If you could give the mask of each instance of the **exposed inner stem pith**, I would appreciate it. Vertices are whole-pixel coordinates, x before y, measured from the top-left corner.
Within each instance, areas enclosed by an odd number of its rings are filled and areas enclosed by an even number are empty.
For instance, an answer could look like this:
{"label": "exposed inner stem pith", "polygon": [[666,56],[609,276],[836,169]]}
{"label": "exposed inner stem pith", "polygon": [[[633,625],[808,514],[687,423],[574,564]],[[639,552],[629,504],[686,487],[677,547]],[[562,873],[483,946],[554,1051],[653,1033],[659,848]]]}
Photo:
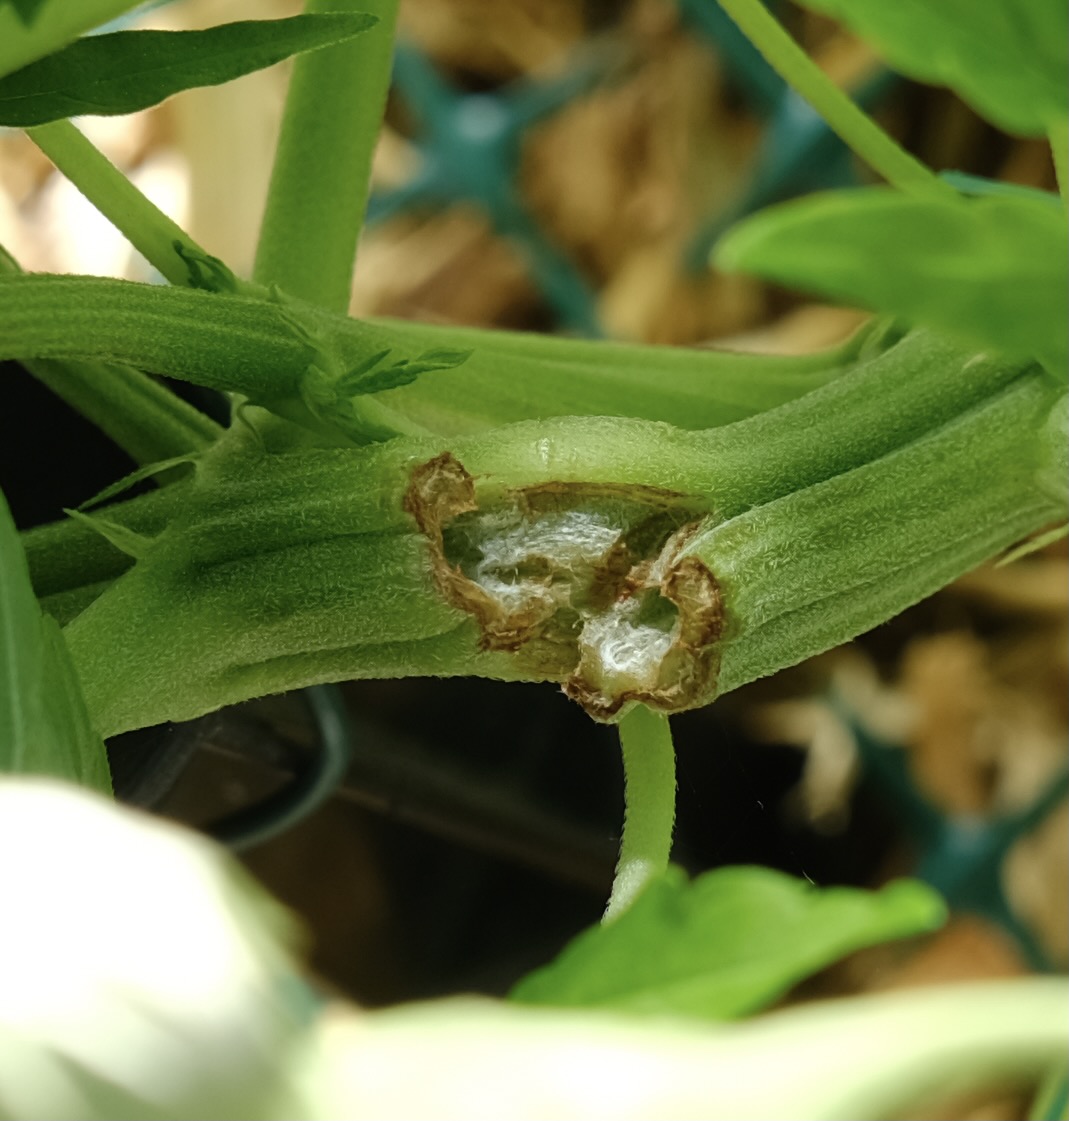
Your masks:
{"label": "exposed inner stem pith", "polygon": [[478,505],[474,480],[452,454],[445,453],[415,469],[404,504],[430,542],[434,576],[445,598],[478,620],[483,648],[512,653],[532,672],[555,680],[597,720],[612,720],[632,701],[669,713],[709,702],[715,694],[718,662],[714,645],[722,630],[722,613],[718,584],[700,559],[681,555],[699,525],[696,504],[683,495],[655,488],[576,483],[544,484],[511,492],[483,510]]}

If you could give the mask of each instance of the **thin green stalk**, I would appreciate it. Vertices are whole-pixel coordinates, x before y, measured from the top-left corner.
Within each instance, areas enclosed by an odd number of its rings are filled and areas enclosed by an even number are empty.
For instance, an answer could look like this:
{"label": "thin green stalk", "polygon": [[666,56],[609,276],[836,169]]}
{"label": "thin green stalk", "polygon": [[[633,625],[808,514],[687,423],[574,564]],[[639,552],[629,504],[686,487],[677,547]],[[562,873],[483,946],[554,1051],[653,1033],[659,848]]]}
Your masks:
{"label": "thin green stalk", "polygon": [[629,908],[650,880],[664,873],[668,868],[675,818],[676,791],[675,754],[668,718],[638,704],[620,720],[619,729],[625,776],[625,815],[619,858],[610,897],[602,921],[607,923],[616,919]]}
{"label": "thin green stalk", "polygon": [[28,135],[55,165],[167,280],[176,285],[188,285],[191,278],[190,260],[211,260],[209,256],[192,238],[157,207],[69,121],[57,121],[25,130]]}
{"label": "thin green stalk", "polygon": [[[212,443],[221,431],[220,427],[132,365],[121,363],[70,360],[51,361],[32,356],[23,361],[26,369],[84,415],[141,464],[200,450]],[[179,286],[218,285],[236,290],[242,286],[223,264],[210,256],[131,182],[69,121],[59,121],[27,130],[28,135],[96,208],[107,217],[166,279]]]}
{"label": "thin green stalk", "polygon": [[895,187],[919,197],[954,199],[958,193],[895,142],[835,84],[790,36],[759,0],[720,0],[721,5],[776,71],[821,115],[832,130],[862,159]]}
{"label": "thin green stalk", "polygon": [[366,206],[372,156],[379,131],[388,87],[398,0],[308,0],[306,12],[362,12],[376,15],[380,23],[353,41],[302,55],[295,60],[254,268],[254,278],[262,284],[275,284],[313,304],[343,312],[348,308],[357,243]]}

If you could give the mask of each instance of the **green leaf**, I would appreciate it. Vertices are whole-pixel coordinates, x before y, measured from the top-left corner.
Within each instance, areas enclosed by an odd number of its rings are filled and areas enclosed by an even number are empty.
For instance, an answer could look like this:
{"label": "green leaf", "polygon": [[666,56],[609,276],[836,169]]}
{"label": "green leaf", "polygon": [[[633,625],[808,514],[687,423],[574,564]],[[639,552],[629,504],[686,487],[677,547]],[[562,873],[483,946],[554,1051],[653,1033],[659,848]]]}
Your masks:
{"label": "green leaf", "polygon": [[1065,213],[1042,200],[1006,195],[944,202],[911,198],[885,188],[875,188],[825,193],[765,210],[732,229],[718,246],[713,259],[721,268],[755,274],[850,304],[890,313],[912,322],[941,328],[977,345],[1039,360],[1058,376],[1063,376],[1069,356],[1063,314],[1069,295],[1069,265],[1065,253],[1067,230]]}
{"label": "green leaf", "polygon": [[1040,1085],[1028,1116],[1028,1121],[1069,1121],[1069,1067],[1063,1060],[1052,1067]]}
{"label": "green leaf", "polygon": [[26,560],[7,506],[0,494],[0,771],[54,775],[106,792],[110,791],[110,778],[103,742],[92,728],[63,636],[56,622],[42,614],[31,587]]}
{"label": "green leaf", "polygon": [[770,1004],[800,980],[858,948],[935,929],[946,917],[943,902],[932,890],[916,881],[898,880],[876,893],[847,888],[819,888],[770,869],[740,866],[720,869],[688,882],[678,868],[650,884],[636,902],[612,924],[593,927],[574,940],[554,962],[523,979],[510,995],[516,1001],[548,1005],[611,1008],[654,1015],[683,1014],[722,1019],[736,1018]]}
{"label": "green leaf", "polygon": [[892,66],[915,79],[951,87],[988,119],[1007,131],[1029,136],[1041,136],[1066,113],[1066,74],[1069,67],[1069,7],[1061,0],[895,0],[801,0],[807,6],[836,18],[879,48]]}
{"label": "green leaf", "polygon": [[292,55],[351,39],[377,22],[373,16],[360,14],[304,14],[285,19],[235,22],[200,31],[127,31],[87,37],[0,79],[0,125],[30,127],[77,115],[121,115],[151,106],[184,89],[223,83],[276,63]]}

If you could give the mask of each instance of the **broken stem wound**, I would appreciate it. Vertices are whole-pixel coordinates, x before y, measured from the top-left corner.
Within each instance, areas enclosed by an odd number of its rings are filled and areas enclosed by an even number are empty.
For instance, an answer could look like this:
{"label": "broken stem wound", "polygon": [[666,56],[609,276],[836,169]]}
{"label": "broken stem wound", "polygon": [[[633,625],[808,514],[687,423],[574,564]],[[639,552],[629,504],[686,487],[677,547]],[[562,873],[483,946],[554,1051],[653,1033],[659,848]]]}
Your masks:
{"label": "broken stem wound", "polygon": [[602,923],[612,922],[628,909],[649,882],[667,871],[675,819],[676,792],[675,753],[667,716],[637,704],[620,720],[619,730],[625,777],[625,813],[620,852],[612,889]]}
{"label": "broken stem wound", "polygon": [[433,576],[445,599],[477,620],[484,649],[514,654],[531,674],[554,680],[594,718],[610,722],[637,701],[660,711],[675,711],[705,703],[716,694],[716,643],[723,625],[718,584],[700,559],[681,555],[698,528],[699,513],[685,495],[651,488],[588,483],[542,484],[500,495],[485,511],[478,506],[474,480],[452,454],[444,453],[414,470],[404,505],[430,543]]}

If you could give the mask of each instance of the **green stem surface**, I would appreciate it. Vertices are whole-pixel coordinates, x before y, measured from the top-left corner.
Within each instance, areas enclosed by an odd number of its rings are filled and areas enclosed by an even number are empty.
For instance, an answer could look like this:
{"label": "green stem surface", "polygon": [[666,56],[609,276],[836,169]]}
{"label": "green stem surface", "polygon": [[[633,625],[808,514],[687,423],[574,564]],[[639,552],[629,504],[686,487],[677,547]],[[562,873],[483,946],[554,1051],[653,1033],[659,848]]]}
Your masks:
{"label": "green stem surface", "polygon": [[[25,358],[21,362],[32,375],[99,428],[139,464],[147,464],[202,450],[213,442],[222,432],[221,427],[149,376],[130,366],[89,360]],[[0,275],[19,275],[21,271],[15,260],[0,247]]]}
{"label": "green stem surface", "polygon": [[201,451],[210,446],[225,431],[220,425],[149,376],[130,366],[73,360],[32,359],[23,362],[29,373],[92,423],[142,466]]}
{"label": "green stem surface", "polygon": [[[720,426],[789,401],[835,378],[867,348],[864,334],[823,354],[788,358],[624,344],[604,344],[489,331],[476,332],[384,322],[366,323],[304,305],[302,311],[346,369],[388,349],[395,359],[438,347],[475,349],[457,368],[424,375],[413,384],[378,395],[374,398],[426,428],[448,435],[475,431],[531,417],[624,415],[664,421],[685,429]],[[313,355],[285,320],[277,302],[262,294],[220,294],[98,278],[27,275],[0,278],[0,356],[22,359],[64,357],[119,362],[266,402],[297,401],[299,383]]]}
{"label": "green stem surface", "polygon": [[274,283],[308,302],[344,313],[348,308],[356,248],[366,206],[372,158],[382,118],[389,81],[397,0],[308,0],[306,12],[363,12],[378,16],[378,24],[351,42],[304,54],[295,60],[254,268],[254,278],[265,286]]}
{"label": "green stem surface", "polygon": [[625,814],[620,853],[611,894],[602,921],[607,923],[615,920],[629,908],[650,880],[664,873],[668,868],[675,818],[676,781],[674,748],[668,718],[638,704],[619,721],[619,732],[625,775]]}
{"label": "green stem surface", "polygon": [[55,165],[167,280],[176,285],[187,285],[190,279],[189,264],[175,248],[176,243],[187,251],[189,256],[207,258],[208,254],[195,243],[186,232],[158,208],[69,121],[58,121],[25,130],[28,135]]}
{"label": "green stem surface", "polygon": [[1038,369],[937,429],[880,458],[732,518],[700,535],[688,548],[715,574],[726,609],[725,628],[720,650],[719,690],[724,692],[827,649],[889,617],[939,589],[963,573],[1045,526],[1065,518],[1065,495],[1055,496],[1042,482],[1045,465],[1040,433],[1057,404],[1058,392]]}
{"label": "green stem surface", "polygon": [[[575,417],[559,426],[523,424],[461,440],[400,440],[364,448],[228,456],[224,447],[200,461],[194,489],[147,555],[72,622],[67,633],[94,717],[106,734],[167,719],[187,719],[225,704],[305,684],[360,677],[476,675],[537,681],[553,674],[521,653],[482,649],[474,618],[444,598],[432,575],[428,543],[403,505],[414,469],[448,450],[476,477],[476,495],[484,510],[508,501],[514,487],[564,483],[609,484],[613,495],[660,484],[692,496],[682,500],[707,527],[688,546],[719,582],[725,627],[716,647],[720,693],[841,642],[877,624],[1029,533],[1065,516],[1062,504],[1041,483],[1047,457],[1041,433],[1059,392],[1036,367],[985,382],[983,363],[923,367],[935,392],[918,400],[913,415],[885,398],[905,366],[886,367],[898,346],[873,363],[871,393],[828,398],[820,408],[804,399],[759,417],[707,433],[687,433],[632,420]],[[63,534],[30,551],[31,564],[47,569]],[[899,344],[905,353],[928,350],[912,337]],[[811,397],[849,386],[843,377]],[[52,594],[74,592],[52,581]]]}
{"label": "green stem surface", "polygon": [[[402,506],[413,468],[446,450],[442,443],[406,440],[367,448],[264,456],[244,462],[202,461],[190,499],[144,558],[73,621],[66,631],[95,720],[106,734],[170,719],[180,720],[264,693],[354,677],[479,675],[507,679],[544,679],[538,665],[503,650],[483,650],[474,618],[443,598],[431,573],[428,545]],[[1064,514],[1063,505],[1039,484],[1045,464],[1040,431],[1059,393],[1036,368],[930,428],[902,434],[900,445],[882,448],[872,418],[853,453],[830,450],[796,407],[777,410],[754,442],[745,431],[750,422],[722,429],[723,462],[709,433],[696,510],[717,506],[689,548],[714,575],[723,601],[724,633],[715,645],[721,693],[854,637]],[[477,498],[491,508],[505,494],[485,477],[508,467],[519,486],[586,480],[648,487],[656,463],[670,482],[691,434],[605,418],[577,428],[540,462],[538,426],[523,425],[452,445],[452,452],[483,482]],[[761,476],[772,449],[801,432],[796,462]],[[848,416],[821,414],[849,430]]]}

